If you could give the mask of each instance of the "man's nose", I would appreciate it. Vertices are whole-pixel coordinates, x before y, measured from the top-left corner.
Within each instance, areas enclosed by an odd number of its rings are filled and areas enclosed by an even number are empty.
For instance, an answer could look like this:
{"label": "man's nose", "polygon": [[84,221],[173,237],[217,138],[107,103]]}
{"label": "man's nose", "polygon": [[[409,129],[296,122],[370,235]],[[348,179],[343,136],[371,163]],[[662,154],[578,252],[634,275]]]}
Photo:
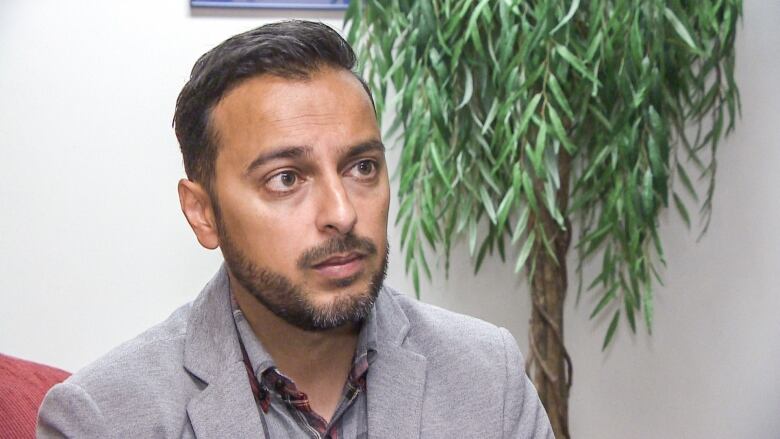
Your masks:
{"label": "man's nose", "polygon": [[331,234],[336,233],[344,235],[353,230],[357,220],[357,215],[351,199],[340,177],[333,176],[327,178],[319,188],[319,203],[316,224],[319,230],[325,233]]}

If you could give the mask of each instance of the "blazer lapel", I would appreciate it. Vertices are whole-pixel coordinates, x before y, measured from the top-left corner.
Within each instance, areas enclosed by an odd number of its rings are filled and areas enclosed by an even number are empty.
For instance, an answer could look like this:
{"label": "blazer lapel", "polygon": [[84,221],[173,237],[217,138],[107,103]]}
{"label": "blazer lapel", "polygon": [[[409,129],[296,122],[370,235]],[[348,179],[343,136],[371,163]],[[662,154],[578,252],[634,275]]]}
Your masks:
{"label": "blazer lapel", "polygon": [[404,313],[387,289],[380,294],[376,305],[378,341],[376,356],[369,369],[367,381],[368,427],[369,438],[382,438],[415,439],[420,437],[422,405],[426,378],[427,358],[402,346],[409,329],[409,322]]}
{"label": "blazer lapel", "polygon": [[200,439],[217,438],[244,438],[255,437],[265,438],[257,406],[248,383],[246,368],[242,361],[231,364],[217,380],[210,383],[207,388],[188,404],[187,411],[196,437]]}
{"label": "blazer lapel", "polygon": [[184,367],[195,377],[205,384],[205,389],[188,403],[187,412],[197,438],[248,437],[264,437],[260,415],[250,387],[239,344],[231,307],[227,271],[224,265],[206,286],[194,303],[188,321],[184,357]]}

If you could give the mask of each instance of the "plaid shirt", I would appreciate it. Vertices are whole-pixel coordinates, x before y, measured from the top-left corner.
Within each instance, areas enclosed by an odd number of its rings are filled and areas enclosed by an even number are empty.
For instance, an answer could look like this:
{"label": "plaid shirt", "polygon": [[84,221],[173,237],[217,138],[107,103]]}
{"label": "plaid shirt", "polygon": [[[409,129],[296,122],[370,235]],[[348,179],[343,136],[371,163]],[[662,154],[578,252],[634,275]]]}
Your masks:
{"label": "plaid shirt", "polygon": [[314,439],[343,439],[367,437],[366,375],[376,350],[376,325],[373,312],[362,326],[358,338],[356,354],[343,391],[343,395],[330,423],[312,409],[307,395],[298,390],[294,382],[277,369],[273,361],[254,334],[236,302],[232,300],[234,318],[242,347],[250,383],[260,410],[267,437],[299,437],[303,434]]}

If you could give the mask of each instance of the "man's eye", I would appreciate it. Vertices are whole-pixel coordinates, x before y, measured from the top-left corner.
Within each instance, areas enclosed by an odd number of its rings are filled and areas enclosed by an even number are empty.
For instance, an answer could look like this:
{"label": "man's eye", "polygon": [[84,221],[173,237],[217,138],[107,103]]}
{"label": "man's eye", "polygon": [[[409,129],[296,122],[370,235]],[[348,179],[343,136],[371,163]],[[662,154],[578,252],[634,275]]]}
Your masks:
{"label": "man's eye", "polygon": [[297,174],[291,171],[284,171],[276,174],[269,179],[266,183],[268,189],[274,192],[287,192],[294,188],[299,181],[300,180]]}
{"label": "man's eye", "polygon": [[364,178],[367,177],[371,177],[375,174],[377,170],[377,166],[375,162],[371,160],[362,160],[357,162],[353,168],[354,172],[356,172],[358,177]]}

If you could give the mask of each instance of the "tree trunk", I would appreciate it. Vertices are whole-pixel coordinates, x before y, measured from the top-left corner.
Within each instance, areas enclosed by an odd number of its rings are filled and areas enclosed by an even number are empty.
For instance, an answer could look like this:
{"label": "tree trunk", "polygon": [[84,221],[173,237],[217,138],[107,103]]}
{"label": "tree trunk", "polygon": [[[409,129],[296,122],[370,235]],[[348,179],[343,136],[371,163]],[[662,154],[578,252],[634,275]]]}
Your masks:
{"label": "tree trunk", "polygon": [[[568,418],[568,400],[572,377],[572,363],[564,345],[563,313],[567,287],[566,258],[570,244],[571,228],[567,219],[566,230],[562,229],[546,210],[542,210],[533,220],[537,227],[543,228],[556,257],[551,256],[538,236],[534,245],[528,267],[531,291],[532,305],[529,336],[530,348],[526,365],[527,372],[534,383],[546,410],[557,439],[569,439]],[[558,196],[558,207],[565,215],[568,202],[568,185],[570,165],[570,157],[564,153],[559,158],[559,169],[561,177],[561,186]]]}

